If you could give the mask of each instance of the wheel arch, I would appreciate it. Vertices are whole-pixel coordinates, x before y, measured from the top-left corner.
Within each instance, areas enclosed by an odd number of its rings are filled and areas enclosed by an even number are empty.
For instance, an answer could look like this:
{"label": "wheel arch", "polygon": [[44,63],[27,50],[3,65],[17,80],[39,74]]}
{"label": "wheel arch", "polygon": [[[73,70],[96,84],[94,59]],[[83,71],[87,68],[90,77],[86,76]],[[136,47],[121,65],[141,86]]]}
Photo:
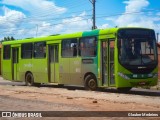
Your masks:
{"label": "wheel arch", "polygon": [[92,75],[96,80],[97,83],[97,78],[95,74],[91,72],[88,72],[84,74],[83,80],[85,80],[85,79],[88,75]]}

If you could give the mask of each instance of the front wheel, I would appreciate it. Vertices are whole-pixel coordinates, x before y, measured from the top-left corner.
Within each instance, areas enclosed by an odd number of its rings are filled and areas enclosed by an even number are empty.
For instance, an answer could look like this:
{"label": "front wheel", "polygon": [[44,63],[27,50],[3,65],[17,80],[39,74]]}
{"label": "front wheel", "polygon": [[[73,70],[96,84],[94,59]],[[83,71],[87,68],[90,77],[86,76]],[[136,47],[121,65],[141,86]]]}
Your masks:
{"label": "front wheel", "polygon": [[88,90],[92,90],[92,91],[97,89],[97,85],[96,78],[92,75],[88,75],[85,79],[85,88]]}

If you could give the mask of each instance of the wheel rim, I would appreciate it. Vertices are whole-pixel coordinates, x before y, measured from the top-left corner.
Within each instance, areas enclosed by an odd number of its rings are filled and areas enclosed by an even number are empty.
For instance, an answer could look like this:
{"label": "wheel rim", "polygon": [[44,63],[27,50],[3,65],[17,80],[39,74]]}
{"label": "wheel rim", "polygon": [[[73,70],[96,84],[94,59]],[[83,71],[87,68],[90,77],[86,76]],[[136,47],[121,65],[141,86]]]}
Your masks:
{"label": "wheel rim", "polygon": [[88,83],[89,88],[94,89],[96,88],[96,83],[94,79],[91,79]]}
{"label": "wheel rim", "polygon": [[32,76],[31,75],[27,75],[27,79],[25,80],[27,80],[27,84],[30,85],[32,85]]}

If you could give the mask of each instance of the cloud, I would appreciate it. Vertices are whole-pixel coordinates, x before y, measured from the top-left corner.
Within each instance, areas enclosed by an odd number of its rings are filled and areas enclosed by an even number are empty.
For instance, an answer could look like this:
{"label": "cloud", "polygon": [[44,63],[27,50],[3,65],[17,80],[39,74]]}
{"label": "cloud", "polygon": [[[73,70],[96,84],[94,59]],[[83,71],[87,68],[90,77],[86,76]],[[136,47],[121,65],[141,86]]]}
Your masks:
{"label": "cloud", "polygon": [[2,4],[15,6],[25,10],[29,12],[32,15],[38,15],[45,14],[43,15],[50,13],[62,14],[62,13],[66,12],[67,9],[65,8],[56,6],[54,2],[53,1],[43,0],[2,0],[0,3]]}
{"label": "cloud", "polygon": [[[51,24],[50,21],[67,11],[67,9],[63,7],[57,7],[53,1],[45,0],[2,0],[0,2],[0,4],[4,5],[1,8],[3,14],[0,17],[0,29],[4,28],[3,29],[4,31],[3,36],[16,36],[16,38],[35,37],[37,29],[37,25],[40,26],[38,31],[40,36],[48,34],[53,33],[53,27],[48,26]],[[45,25],[49,27],[46,29]],[[52,27],[52,31],[51,29]]]}
{"label": "cloud", "polygon": [[149,4],[150,3],[146,0],[130,0],[128,1],[123,2],[126,4],[126,5],[124,14],[118,17],[116,21],[115,19],[115,24],[119,26],[141,26],[143,27],[147,25],[145,25],[146,23],[151,25],[148,25],[151,27],[153,23],[153,21],[148,17],[144,14],[143,15],[142,10],[148,6]]}
{"label": "cloud", "polygon": [[151,11],[145,9],[150,5],[150,4],[148,0],[128,0],[123,2],[125,4],[126,4],[124,13],[115,15],[114,17],[109,17],[105,18],[106,21],[111,22],[112,22],[112,26],[124,27],[128,26],[129,27],[144,27],[155,28],[156,24],[154,23],[157,22],[160,20],[160,13],[157,12],[157,14],[154,10],[154,13],[151,9]]}
{"label": "cloud", "polygon": [[159,13],[158,11],[157,16],[160,16],[160,12]]}
{"label": "cloud", "polygon": [[36,25],[35,25],[29,29],[19,29],[16,31],[16,35],[20,38],[37,37],[46,36],[55,34],[70,33],[81,31],[88,30],[90,30],[92,25],[92,21],[91,20],[86,18],[86,12],[82,12],[82,13],[76,16],[70,17],[72,18],[62,19],[63,20],[56,22],[58,23],[53,24],[46,21],[40,22]]}
{"label": "cloud", "polygon": [[149,4],[150,3],[146,0],[131,0],[127,1],[123,1],[125,2],[122,2],[126,4],[125,11],[126,12],[135,12],[143,10],[143,8],[147,7]]}
{"label": "cloud", "polygon": [[[54,34],[67,33],[71,33],[81,31],[87,30],[91,29],[92,23],[90,19],[87,19],[85,18],[86,14],[87,13],[83,12],[77,16],[74,16],[70,18],[64,19],[61,20],[60,23],[55,24],[45,23],[41,24],[39,27],[38,31],[38,35],[42,35],[42,36]],[[46,29],[47,27],[47,31]],[[45,32],[46,31],[48,32]]]}
{"label": "cloud", "polygon": [[[151,17],[147,16],[147,14],[143,12],[144,9],[148,7],[150,3],[149,4],[148,0],[128,0],[123,2],[125,4],[126,4],[124,13],[120,14],[116,14],[111,17],[109,17],[105,18],[105,20],[113,24],[111,25],[113,26],[124,27],[128,26],[129,27],[146,27],[146,24],[148,28],[149,27],[153,28],[154,24],[154,21],[155,17]],[[148,14],[152,15],[151,12],[148,12]],[[156,19],[158,19],[157,17]]]}
{"label": "cloud", "polygon": [[147,11],[146,9],[150,4],[148,0],[127,0],[129,1],[125,1],[122,3],[126,4],[125,10],[123,14],[118,16],[119,17],[114,17],[106,18],[107,21],[113,21],[111,22],[115,25],[113,26],[123,27],[127,27],[125,26],[132,27],[145,27],[155,29],[157,31],[159,31],[159,27],[158,29],[156,22],[158,22],[160,19],[159,13],[153,13],[152,9],[151,11]]}
{"label": "cloud", "polygon": [[[106,21],[113,24],[112,25],[112,26],[125,27],[141,27],[150,28],[154,29],[156,33],[159,32],[160,32],[160,24],[157,23],[160,21],[160,12],[153,10],[147,10],[150,4],[148,0],[128,0],[123,2],[126,6],[125,5],[125,10],[123,14],[122,12],[122,15],[111,17],[109,17],[105,18]],[[105,26],[106,24],[102,25],[100,26]]]}
{"label": "cloud", "polygon": [[[92,21],[86,17],[86,13],[85,11],[78,15],[75,15],[69,18],[55,20],[55,18],[61,17],[67,10],[67,8],[61,7],[56,6],[54,2],[49,0],[13,0],[2,0],[0,3],[7,6],[8,7],[4,7],[3,12],[4,10],[4,16],[0,16],[0,20],[2,18],[3,23],[6,23],[4,19],[8,19],[7,23],[8,25],[3,24],[5,25],[2,27],[7,28],[8,32],[3,35],[8,36],[13,36],[18,39],[26,38],[31,37],[45,36],[53,34],[68,33],[76,32],[79,31],[90,30],[92,25]],[[29,13],[29,17],[24,11],[30,12]],[[19,8],[23,11],[17,11],[20,9],[15,9],[15,7]],[[12,19],[10,18],[15,19],[15,22],[10,20]],[[12,7],[9,6],[14,6]]]}
{"label": "cloud", "polygon": [[100,26],[97,27],[100,29],[104,29],[109,28],[110,25],[108,24],[104,24]]}
{"label": "cloud", "polygon": [[3,34],[6,33],[11,33],[15,28],[19,26],[25,17],[26,17],[24,13],[23,15],[23,13],[18,11],[12,10],[4,6],[0,9],[2,9],[2,12],[5,14],[2,16],[0,16],[0,27],[1,31]]}
{"label": "cloud", "polygon": [[[155,11],[153,12],[152,10],[147,12],[146,10],[145,12],[145,8],[149,7],[149,3],[150,4],[148,0],[131,0],[123,2],[126,4],[124,15],[119,16],[115,22],[115,24],[119,26],[119,27],[122,26],[129,26],[150,28],[154,29],[156,33],[159,32],[160,32],[160,24],[157,24],[157,23],[160,19],[159,13]],[[131,12],[131,14],[126,14],[129,12]],[[140,13],[135,13],[138,12]]]}

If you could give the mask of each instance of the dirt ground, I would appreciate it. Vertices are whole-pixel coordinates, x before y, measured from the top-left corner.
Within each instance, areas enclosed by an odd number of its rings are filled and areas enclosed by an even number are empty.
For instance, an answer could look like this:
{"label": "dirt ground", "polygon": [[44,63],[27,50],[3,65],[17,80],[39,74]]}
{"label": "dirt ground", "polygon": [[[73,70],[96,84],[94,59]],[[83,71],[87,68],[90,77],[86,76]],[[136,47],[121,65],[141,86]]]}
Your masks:
{"label": "dirt ground", "polygon": [[[98,91],[87,91],[80,88],[81,89],[71,89],[71,90],[65,87],[64,88],[55,86],[51,86],[33,87],[23,86],[23,84],[12,83],[7,81],[4,81],[1,77],[0,79],[0,111],[160,111],[160,91],[156,91],[156,96],[149,95],[153,93],[153,92],[146,94],[148,95],[130,94],[126,94],[114,92]],[[82,120],[87,118],[81,117],[83,118],[76,117],[78,118],[64,118],[67,119],[80,119]],[[100,118],[96,117],[92,118],[90,116],[90,119],[107,119],[102,117]],[[106,118],[109,119],[118,119],[113,117],[114,118]],[[143,117],[139,119],[146,119],[146,117]],[[136,118],[129,118],[134,120]],[[57,118],[53,118],[56,119],[60,119],[59,117]],[[52,118],[46,118],[49,119],[54,119]],[[148,117],[147,119],[152,119]],[[125,119],[123,118],[118,118],[121,119]],[[159,116],[160,118],[160,113]],[[154,118],[157,119],[159,118]]]}

